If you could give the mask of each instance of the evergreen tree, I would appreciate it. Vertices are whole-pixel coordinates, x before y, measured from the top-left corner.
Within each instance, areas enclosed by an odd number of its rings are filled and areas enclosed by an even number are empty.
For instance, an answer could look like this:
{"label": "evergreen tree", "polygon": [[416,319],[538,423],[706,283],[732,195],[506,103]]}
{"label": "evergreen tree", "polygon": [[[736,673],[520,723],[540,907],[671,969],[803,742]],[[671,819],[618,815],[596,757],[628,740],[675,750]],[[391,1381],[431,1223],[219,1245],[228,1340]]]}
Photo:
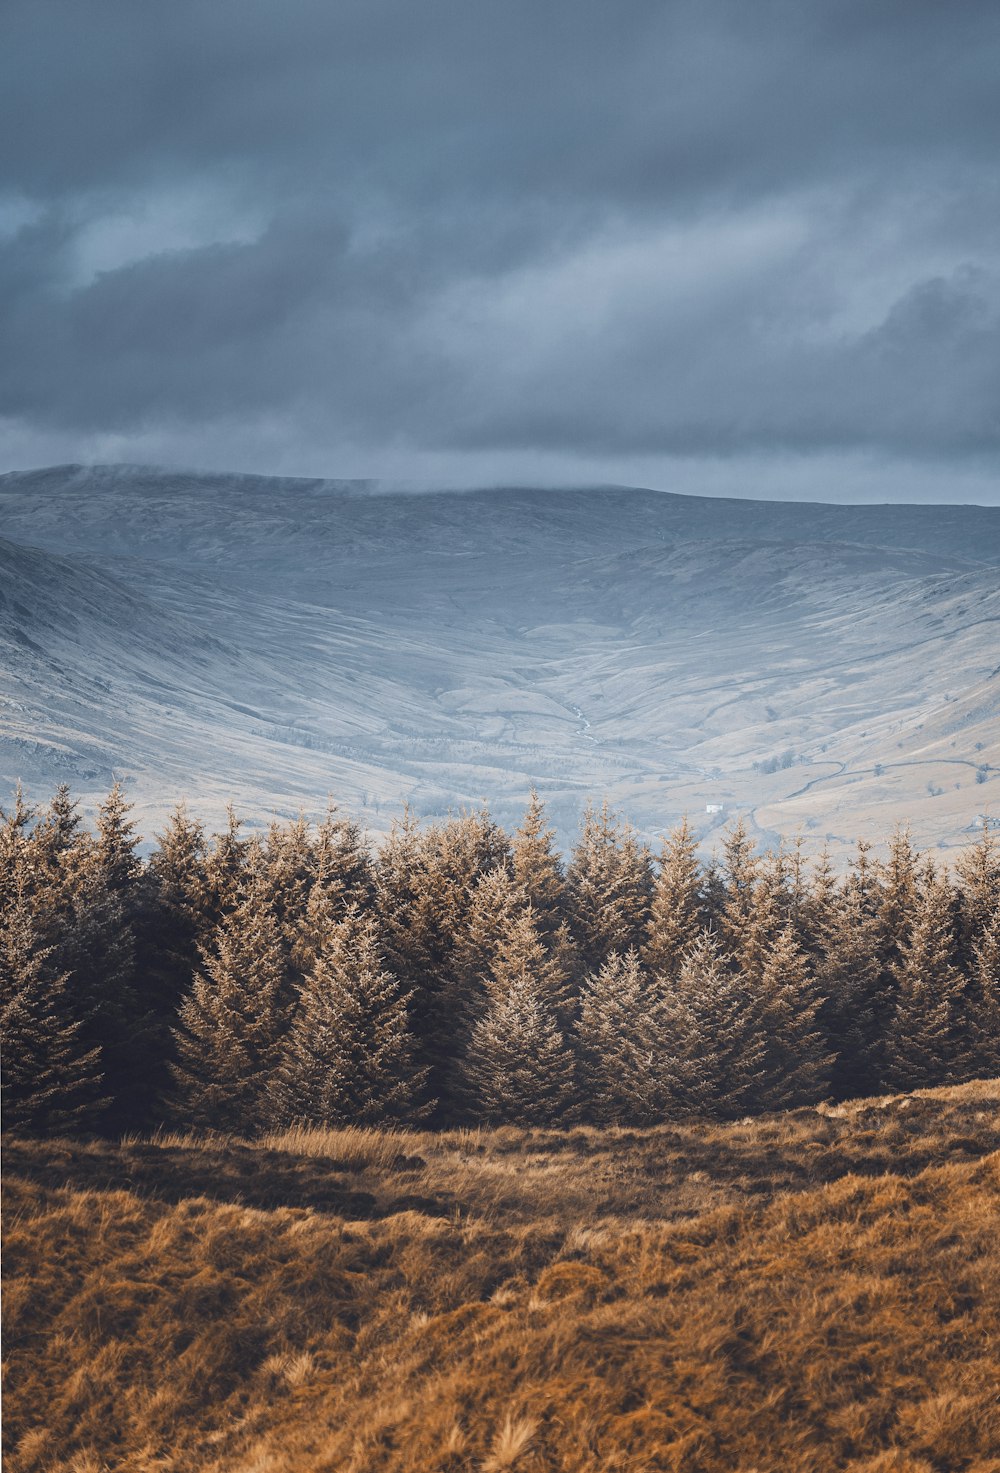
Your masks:
{"label": "evergreen tree", "polygon": [[961,853],[954,867],[959,884],[957,963],[970,973],[974,968],[974,954],[977,944],[984,935],[1000,908],[1000,843],[997,838],[997,825],[986,819],[977,843]]}
{"label": "evergreen tree", "polygon": [[555,831],[548,823],[544,804],[532,787],[528,806],[521,824],[513,835],[511,844],[512,874],[515,883],[524,891],[543,930],[550,935],[568,920],[568,892],[560,859],[554,847]]}
{"label": "evergreen tree", "polygon": [[74,1016],[68,976],[50,971],[51,952],[38,944],[30,907],[21,885],[12,892],[6,890],[0,912],[0,1045],[3,1055],[1,1094],[4,1129],[44,1134],[91,1129],[101,1116],[106,1103],[101,1094],[101,1061],[99,1048],[88,1048],[81,1036],[81,1022]]}
{"label": "evergreen tree", "polygon": [[420,1102],[427,1074],[414,1065],[414,1044],[407,1017],[408,998],[394,977],[384,969],[378,947],[376,919],[353,906],[326,934],[301,988],[298,1008],[282,1047],[281,1061],[271,1085],[269,1111],[275,1124],[303,1121],[326,1125],[373,1125],[389,1119],[415,1119],[427,1110]]}
{"label": "evergreen tree", "polygon": [[169,1093],[171,1079],[169,1064],[173,1057],[173,1029],[181,1002],[190,989],[202,947],[209,943],[213,930],[212,899],[206,871],[207,846],[203,826],[189,816],[183,803],[172,812],[151,856],[145,873],[144,902],[138,925],[138,986],[144,1004],[151,1014],[152,1048],[150,1091],[159,1103]]}
{"label": "evergreen tree", "polygon": [[925,886],[895,966],[896,1001],[886,1040],[884,1083],[894,1090],[904,1091],[956,1082],[968,1076],[976,1052],[965,981],[953,964],[954,932],[953,898],[948,884],[940,878]]}
{"label": "evergreen tree", "polygon": [[316,883],[321,884],[328,893],[331,914],[341,920],[352,906],[363,912],[373,909],[375,902],[375,875],[369,841],[358,824],[339,815],[334,804],[330,803],[324,818],[317,828],[314,846],[316,861]]}
{"label": "evergreen tree", "polygon": [[25,802],[22,788],[19,782],[15,790],[14,808],[9,812],[0,806],[0,895],[14,884],[13,877],[23,841],[37,815],[36,810]]}
{"label": "evergreen tree", "polygon": [[146,896],[142,866],[136,851],[140,843],[123,790],[117,783],[98,809],[95,834],[69,852],[63,887],[69,900],[55,954],[60,969],[72,973],[75,989],[85,1005],[84,1038],[101,1048],[105,1087],[111,1100],[104,1127],[111,1132],[148,1127],[157,1116],[157,1091],[163,1079],[159,1064],[162,1036],[155,1010],[155,998],[146,994],[146,978],[139,975],[139,934],[143,925]]}
{"label": "evergreen tree", "polygon": [[890,841],[888,857],[877,866],[878,917],[883,933],[883,966],[888,980],[896,976],[901,958],[908,944],[919,900],[918,857],[915,853],[908,829],[898,828]]}
{"label": "evergreen tree", "polygon": [[740,894],[738,908],[741,914],[745,912],[742,935],[737,938],[734,917],[729,925],[730,939],[735,959],[746,977],[756,985],[761,984],[768,961],[780,936],[790,926],[787,857],[781,849],[764,855],[756,862],[748,893]]}
{"label": "evergreen tree", "polygon": [[276,919],[283,937],[286,951],[289,955],[299,936],[317,873],[317,861],[307,820],[301,815],[285,824],[271,822],[260,858],[260,866],[255,881]]}
{"label": "evergreen tree", "polygon": [[559,1023],[569,1006],[569,979],[563,967],[560,954],[546,946],[534,911],[530,903],[509,913],[501,924],[483,981],[487,994],[504,994],[524,976],[530,977],[541,1001]]}
{"label": "evergreen tree", "polygon": [[484,810],[465,814],[421,832],[409,815],[393,831],[380,853],[377,874],[378,917],[388,968],[411,996],[410,1019],[418,1044],[418,1063],[429,1070],[428,1089],[440,1102],[440,1113],[446,1113],[455,1052],[455,1001],[460,989],[458,948],[467,928],[477,884],[482,876],[510,864],[509,844],[503,831]]}
{"label": "evergreen tree", "polygon": [[78,807],[66,785],[60,785],[46,808],[38,817],[31,830],[29,842],[29,851],[34,875],[35,909],[36,919],[43,908],[54,904],[58,911],[58,896],[62,886],[62,876],[72,868],[72,855],[83,847]]}
{"label": "evergreen tree", "polygon": [[980,1076],[992,1078],[1000,1075],[1000,904],[973,946],[972,986],[974,999],[972,1038],[974,1071]]}
{"label": "evergreen tree", "polygon": [[718,918],[718,929],[723,950],[734,956],[739,956],[745,944],[750,925],[759,870],[759,864],[744,820],[741,816],[726,833],[723,846],[721,913]]}
{"label": "evergreen tree", "polygon": [[788,923],[774,941],[763,969],[759,993],[760,1019],[766,1044],[759,1103],[765,1109],[782,1109],[817,1103],[828,1094],[833,1060],[824,1038],[819,1018],[823,1000],[810,976],[806,959],[797,943],[793,927]]}
{"label": "evergreen tree", "polygon": [[491,965],[486,995],[472,1027],[460,1068],[464,1096],[472,1103],[479,1118],[494,1122],[555,1124],[571,1118],[575,1110],[574,1061],[558,1026],[554,994],[560,989],[529,908],[513,920]]}
{"label": "evergreen tree", "polygon": [[663,1118],[668,1092],[664,1077],[667,1041],[659,988],[653,977],[641,965],[637,951],[633,947],[624,956],[614,953],[583,984],[577,1033],[581,1100],[587,1117],[602,1125],[651,1124]]}
{"label": "evergreen tree", "polygon": [[645,965],[663,979],[678,975],[686,951],[694,944],[704,923],[701,873],[696,854],[697,841],[685,818],[671,832],[664,844],[654,885],[642,958]]}
{"label": "evergreen tree", "polygon": [[651,857],[648,848],[641,843],[630,824],[622,822],[604,803],[598,811],[588,804],[567,877],[572,928],[585,969],[596,971],[613,951],[622,955],[631,948],[639,949],[643,944],[653,886]]}
{"label": "evergreen tree", "polygon": [[141,870],[141,864],[136,852],[140,842],[131,817],[132,810],[119,783],[116,783],[98,810],[92,860],[94,867],[98,869],[109,892],[126,897],[127,906],[135,901]]}
{"label": "evergreen tree", "polygon": [[224,916],[235,910],[243,899],[248,879],[253,842],[242,834],[243,824],[230,804],[227,808],[227,826],[225,832],[214,835],[205,860],[205,874],[210,900],[213,926],[218,925]]}
{"label": "evergreen tree", "polygon": [[427,841],[413,812],[407,806],[401,818],[395,820],[377,855],[376,874],[376,908],[385,956],[389,969],[410,987],[417,987],[433,967],[433,939],[422,899],[428,870]]}
{"label": "evergreen tree", "polygon": [[881,948],[882,932],[877,917],[865,909],[858,890],[848,884],[841,893],[830,899],[817,919],[813,954],[817,989],[824,1000],[820,1015],[822,1030],[834,1057],[830,1082],[832,1094],[839,1099],[866,1096],[877,1092],[881,1085],[884,1024]]}
{"label": "evergreen tree", "polygon": [[[810,945],[810,922],[814,913],[822,883],[820,873],[812,875],[804,851],[804,839],[799,833],[794,840],[790,852],[779,851],[782,880],[783,911],[786,919],[792,924],[799,947],[808,952]],[[824,850],[817,867],[820,872],[827,857]]]}
{"label": "evergreen tree", "polygon": [[65,788],[58,789],[48,809],[31,823],[21,804],[6,824],[0,849],[20,851],[22,887],[39,945],[49,953],[48,972],[72,977],[67,999],[80,1029],[80,1043],[87,1051],[99,1049],[106,1105],[102,1128],[113,1132],[151,1124],[157,1046],[148,1005],[139,999],[135,935],[144,910],[143,877],[129,806],[117,785],[100,807],[93,836],[80,828],[76,807]]}
{"label": "evergreen tree", "polygon": [[661,1079],[666,1113],[673,1117],[701,1114],[723,1119],[740,1118],[757,1105],[764,1079],[766,1040],[757,991],[720,951],[714,933],[703,931],[686,953],[677,974],[667,978],[660,1004],[661,1026],[665,1043]]}
{"label": "evergreen tree", "polygon": [[817,965],[826,948],[828,934],[834,926],[841,907],[842,892],[830,856],[828,848],[824,846],[813,867],[810,883],[803,883],[801,898],[795,908],[796,933],[800,945],[813,963]]}
{"label": "evergreen tree", "polygon": [[454,1006],[459,1009],[465,1006],[474,1006],[480,998],[495,959],[513,923],[529,906],[528,892],[518,883],[508,869],[499,867],[479,876],[473,891],[464,927],[455,944],[452,970],[457,984]]}
{"label": "evergreen tree", "polygon": [[207,871],[207,844],[203,825],[189,816],[182,802],[172,812],[148,862],[147,876],[152,905],[158,913],[153,922],[162,931],[154,945],[178,951],[187,965],[194,962],[196,945],[207,941],[216,923],[211,886]]}
{"label": "evergreen tree", "polygon": [[704,919],[704,929],[717,936],[721,936],[723,932],[727,898],[726,880],[717,858],[714,854],[702,868],[702,912]]}
{"label": "evergreen tree", "polygon": [[212,949],[202,954],[203,965],[179,1011],[179,1027],[175,1032],[178,1061],[172,1067],[177,1086],[180,1119],[197,1126],[248,1133],[260,1126],[266,1114],[265,1098],[279,1059],[290,1010],[286,990],[285,957],[278,923],[258,891],[252,889],[240,905],[220,923]]}

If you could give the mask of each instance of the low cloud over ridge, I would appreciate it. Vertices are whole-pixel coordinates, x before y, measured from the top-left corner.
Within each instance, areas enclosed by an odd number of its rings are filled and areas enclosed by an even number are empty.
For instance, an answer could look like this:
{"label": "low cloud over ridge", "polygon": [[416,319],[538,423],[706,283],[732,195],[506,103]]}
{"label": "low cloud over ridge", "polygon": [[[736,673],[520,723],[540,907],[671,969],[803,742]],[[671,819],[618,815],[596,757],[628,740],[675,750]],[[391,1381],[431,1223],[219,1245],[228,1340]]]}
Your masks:
{"label": "low cloud over ridge", "polygon": [[803,496],[837,487],[836,467],[855,467],[845,494],[904,496],[911,487],[938,486],[938,499],[987,499],[1000,459],[1000,266],[997,253],[1000,11],[985,0],[950,9],[927,3],[692,3],[550,4],[253,3],[146,7],[19,0],[8,7],[0,92],[0,440],[8,466],[31,459],[152,458],[261,470],[460,476],[584,474],[711,489],[764,489],[775,467],[794,465]]}

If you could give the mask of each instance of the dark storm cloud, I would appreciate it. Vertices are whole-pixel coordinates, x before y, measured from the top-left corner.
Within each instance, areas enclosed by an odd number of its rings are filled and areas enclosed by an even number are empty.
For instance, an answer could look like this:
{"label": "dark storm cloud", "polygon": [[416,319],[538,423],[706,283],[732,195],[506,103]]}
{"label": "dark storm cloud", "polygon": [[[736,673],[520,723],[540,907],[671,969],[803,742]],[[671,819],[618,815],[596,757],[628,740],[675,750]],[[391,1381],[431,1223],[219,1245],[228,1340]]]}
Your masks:
{"label": "dark storm cloud", "polygon": [[153,427],[237,458],[253,426],[272,424],[271,454],[286,466],[291,446],[334,462],[343,445],[489,457],[510,451],[601,456],[872,452],[905,460],[995,457],[1000,448],[1000,87],[1000,8],[991,0],[948,7],[922,0],[816,0],[494,3],[393,0],[217,0],[163,5],[7,0],[0,79],[0,409],[17,445],[140,445]]}

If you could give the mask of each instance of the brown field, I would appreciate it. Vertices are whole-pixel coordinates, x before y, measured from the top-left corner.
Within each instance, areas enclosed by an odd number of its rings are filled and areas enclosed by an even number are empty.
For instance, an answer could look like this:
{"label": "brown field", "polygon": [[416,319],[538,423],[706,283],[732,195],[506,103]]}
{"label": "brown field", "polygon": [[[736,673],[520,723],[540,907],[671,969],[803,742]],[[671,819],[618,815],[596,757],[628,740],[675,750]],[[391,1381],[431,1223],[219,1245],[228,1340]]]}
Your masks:
{"label": "brown field", "polygon": [[255,1143],[164,1136],[118,1144],[6,1142],[6,1473],[164,1470],[494,1473],[650,1473],[654,1470],[891,1473],[1000,1473],[1000,1082],[715,1125],[612,1131],[294,1132]]}

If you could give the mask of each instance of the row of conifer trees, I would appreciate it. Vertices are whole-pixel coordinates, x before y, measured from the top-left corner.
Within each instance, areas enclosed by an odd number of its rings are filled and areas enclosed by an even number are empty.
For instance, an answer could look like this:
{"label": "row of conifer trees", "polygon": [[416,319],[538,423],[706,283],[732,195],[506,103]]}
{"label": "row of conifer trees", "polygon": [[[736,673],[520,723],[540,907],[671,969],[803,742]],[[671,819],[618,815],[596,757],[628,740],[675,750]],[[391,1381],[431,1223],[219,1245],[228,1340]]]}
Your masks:
{"label": "row of conifer trees", "polygon": [[686,822],[669,834],[656,860],[631,827],[606,807],[587,809],[575,848],[564,863],[537,797],[510,836],[482,810],[423,827],[405,815],[376,851],[356,824],[333,810],[315,827],[300,819],[249,837],[235,817],[213,838],[179,806],[144,862],[127,801],[115,787],[88,830],[66,788],[45,807],[0,810],[0,958],[5,1126],[35,1132],[144,1130],[162,1121],[249,1134],[291,1123],[471,1122],[641,1124],[695,1116],[722,1117],[1000,1074],[1000,849],[989,827],[948,873],[897,832],[880,859],[865,842],[839,876],[825,856],[807,865],[799,847],[758,855],[742,822],[729,829],[717,860],[703,865]]}

